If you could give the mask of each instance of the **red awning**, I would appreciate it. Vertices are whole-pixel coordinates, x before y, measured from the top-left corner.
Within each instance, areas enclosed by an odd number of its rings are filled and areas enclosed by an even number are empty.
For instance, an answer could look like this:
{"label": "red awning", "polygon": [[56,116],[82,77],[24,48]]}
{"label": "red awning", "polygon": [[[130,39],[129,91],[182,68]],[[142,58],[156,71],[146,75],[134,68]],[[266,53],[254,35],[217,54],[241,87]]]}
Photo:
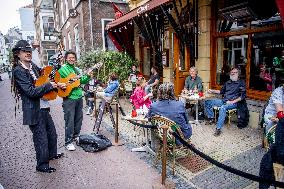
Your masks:
{"label": "red awning", "polygon": [[283,28],[284,26],[284,1],[282,0],[276,0],[276,3],[281,17]]}
{"label": "red awning", "polygon": [[153,9],[156,7],[168,2],[172,0],[152,0],[138,7],[127,13],[121,17],[113,21],[106,26],[106,30],[108,30],[115,27],[116,26],[121,25],[123,23],[128,21],[133,18]]}

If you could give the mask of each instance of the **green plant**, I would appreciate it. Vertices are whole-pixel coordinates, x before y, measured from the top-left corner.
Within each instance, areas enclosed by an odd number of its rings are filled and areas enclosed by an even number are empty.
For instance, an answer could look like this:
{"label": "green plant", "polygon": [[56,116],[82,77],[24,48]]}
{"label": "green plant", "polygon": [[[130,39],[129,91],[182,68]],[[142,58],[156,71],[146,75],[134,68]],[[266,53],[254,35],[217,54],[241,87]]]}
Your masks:
{"label": "green plant", "polygon": [[138,64],[137,60],[135,60],[127,54],[123,52],[111,51],[89,51],[81,56],[79,60],[78,59],[79,67],[84,70],[85,70],[91,67],[99,62],[103,62],[103,66],[99,69],[95,71],[95,77],[105,82],[109,79],[108,78],[109,73],[114,72],[119,76],[119,80],[122,81],[127,79],[132,65],[136,65]]}

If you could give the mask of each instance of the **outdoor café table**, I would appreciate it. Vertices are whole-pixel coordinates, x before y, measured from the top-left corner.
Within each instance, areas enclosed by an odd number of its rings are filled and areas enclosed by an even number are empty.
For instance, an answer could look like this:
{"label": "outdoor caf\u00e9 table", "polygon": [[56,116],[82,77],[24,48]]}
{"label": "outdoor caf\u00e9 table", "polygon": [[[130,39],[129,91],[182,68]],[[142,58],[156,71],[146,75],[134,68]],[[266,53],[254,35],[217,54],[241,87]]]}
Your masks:
{"label": "outdoor caf\u00e9 table", "polygon": [[[144,146],[136,148],[131,149],[132,152],[147,152],[153,155],[155,155],[155,152],[151,149],[150,142],[151,139],[149,139],[148,131],[149,129],[151,134],[151,129],[147,128],[146,135],[145,133],[146,137],[146,144]],[[135,117],[133,117],[130,115],[125,115],[127,116],[122,116],[123,121],[124,120],[127,120],[137,122],[142,122],[140,123],[145,124],[149,121],[148,120],[144,115],[139,115]]]}
{"label": "outdoor caf\u00e9 table", "polygon": [[198,115],[199,109],[198,105],[199,101],[206,100],[204,99],[209,99],[213,97],[215,97],[215,95],[213,94],[206,93],[208,94],[204,94],[204,96],[200,97],[197,95],[193,95],[183,94],[179,95],[180,98],[184,98],[186,101],[190,101],[191,102],[194,104],[195,104],[196,112],[195,110],[196,115],[194,116],[196,116],[195,121],[196,124],[199,124]]}

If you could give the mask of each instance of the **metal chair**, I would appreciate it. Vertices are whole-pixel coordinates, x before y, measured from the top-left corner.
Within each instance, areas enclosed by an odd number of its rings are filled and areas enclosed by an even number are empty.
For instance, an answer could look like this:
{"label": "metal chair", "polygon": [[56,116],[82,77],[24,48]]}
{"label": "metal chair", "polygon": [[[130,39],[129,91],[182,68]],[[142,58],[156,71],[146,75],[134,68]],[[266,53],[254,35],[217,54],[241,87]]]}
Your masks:
{"label": "metal chair", "polygon": [[[237,109],[235,108],[236,109],[231,109],[226,111],[228,119],[228,123],[227,126],[230,127],[231,123],[231,119],[233,115],[237,115]],[[217,113],[219,112],[220,108],[221,107],[215,106],[213,108],[214,112],[215,122],[217,122]]]}
{"label": "metal chair", "polygon": [[[175,132],[176,132],[185,140],[182,132],[179,126],[173,121],[167,118],[162,116],[157,115],[150,118],[153,125],[157,125],[158,127],[157,133],[154,134],[156,134],[158,139],[159,139],[159,148],[157,149],[156,156],[155,164],[157,165],[158,161],[162,158],[163,140],[163,129],[160,127],[164,126],[168,127],[167,138],[167,158],[168,156],[171,161],[172,159],[172,167],[173,175],[175,175],[175,171],[176,157],[179,156],[185,156],[189,155],[190,151],[188,148],[181,146],[177,147],[176,145],[176,141],[175,137],[170,133]],[[190,142],[190,138],[185,141]]]}

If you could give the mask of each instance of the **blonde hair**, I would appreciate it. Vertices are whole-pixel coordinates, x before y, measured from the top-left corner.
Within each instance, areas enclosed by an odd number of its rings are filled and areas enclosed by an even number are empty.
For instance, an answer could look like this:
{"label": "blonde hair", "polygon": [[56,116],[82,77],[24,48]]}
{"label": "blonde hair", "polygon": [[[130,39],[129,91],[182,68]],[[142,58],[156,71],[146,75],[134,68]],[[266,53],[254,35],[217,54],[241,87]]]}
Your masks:
{"label": "blonde hair", "polygon": [[190,72],[191,70],[196,72],[197,75],[198,73],[198,69],[194,66],[192,67],[190,67]]}

